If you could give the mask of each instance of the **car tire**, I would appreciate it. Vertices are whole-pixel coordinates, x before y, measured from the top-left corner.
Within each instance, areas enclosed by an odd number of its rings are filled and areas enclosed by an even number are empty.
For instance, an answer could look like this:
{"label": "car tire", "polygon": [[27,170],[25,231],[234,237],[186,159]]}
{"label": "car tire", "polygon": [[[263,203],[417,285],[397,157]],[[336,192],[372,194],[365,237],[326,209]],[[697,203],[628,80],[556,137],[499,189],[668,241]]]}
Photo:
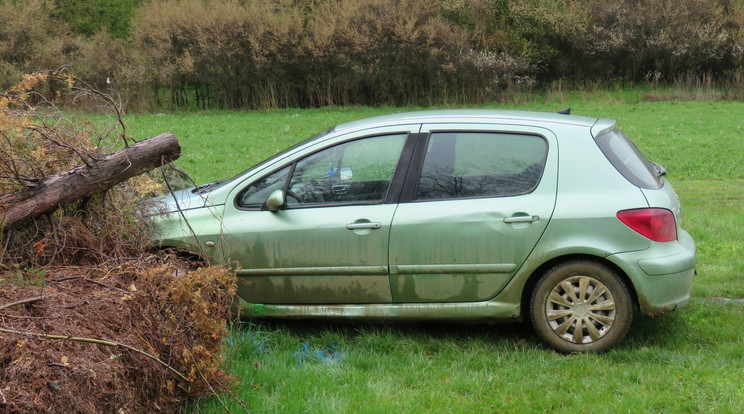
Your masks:
{"label": "car tire", "polygon": [[633,317],[633,300],[625,283],[613,270],[606,266],[590,260],[576,260],[555,265],[539,279],[532,294],[530,302],[530,313],[533,327],[542,340],[561,353],[587,352],[602,352],[621,341],[630,329]]}

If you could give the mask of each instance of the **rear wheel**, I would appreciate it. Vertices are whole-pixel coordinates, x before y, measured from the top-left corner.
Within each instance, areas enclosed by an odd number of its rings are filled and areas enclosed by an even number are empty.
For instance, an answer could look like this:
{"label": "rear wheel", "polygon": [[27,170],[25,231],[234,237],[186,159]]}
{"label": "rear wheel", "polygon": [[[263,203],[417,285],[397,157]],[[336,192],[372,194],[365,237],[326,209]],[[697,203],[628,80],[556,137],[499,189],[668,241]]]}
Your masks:
{"label": "rear wheel", "polygon": [[587,260],[577,260],[560,264],[552,268],[540,278],[532,295],[530,303],[531,320],[536,332],[545,342],[562,353],[580,352],[601,352],[621,341],[630,329],[633,315],[633,305],[631,296],[625,283],[614,271],[599,263]]}

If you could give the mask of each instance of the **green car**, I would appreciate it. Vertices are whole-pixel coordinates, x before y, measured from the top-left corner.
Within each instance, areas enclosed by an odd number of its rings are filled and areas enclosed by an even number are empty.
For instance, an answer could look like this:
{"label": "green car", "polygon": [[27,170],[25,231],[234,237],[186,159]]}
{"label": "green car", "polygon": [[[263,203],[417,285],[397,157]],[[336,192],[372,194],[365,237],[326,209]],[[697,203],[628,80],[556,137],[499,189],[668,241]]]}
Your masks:
{"label": "green car", "polygon": [[680,203],[661,166],[648,161],[612,120],[561,114],[491,110],[444,110],[393,114],[342,124],[278,154],[231,179],[177,192],[157,199],[162,204],[156,219],[160,246],[184,249],[236,268],[241,317],[392,319],[493,322],[529,319],[542,340],[560,352],[602,351],[622,340],[630,329],[634,314],[656,315],[676,309],[688,302],[695,268],[695,242],[680,226]]}

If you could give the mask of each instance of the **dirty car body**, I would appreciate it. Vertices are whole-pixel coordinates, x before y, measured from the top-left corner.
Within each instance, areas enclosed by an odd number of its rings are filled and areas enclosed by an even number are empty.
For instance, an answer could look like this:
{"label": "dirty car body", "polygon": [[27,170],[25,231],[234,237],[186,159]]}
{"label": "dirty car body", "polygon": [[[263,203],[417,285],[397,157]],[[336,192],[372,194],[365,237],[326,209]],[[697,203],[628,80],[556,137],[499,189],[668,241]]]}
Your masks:
{"label": "dirty car body", "polygon": [[680,202],[660,165],[648,161],[612,120],[561,114],[490,110],[439,110],[387,115],[343,124],[288,149],[232,179],[159,198],[162,213],[156,217],[159,245],[184,249],[207,256],[211,262],[235,265],[242,317],[400,319],[474,321],[530,320],[540,338],[561,352],[601,351],[620,341],[629,331],[634,313],[653,315],[676,309],[688,302],[695,266],[695,244],[687,232],[680,227]]}

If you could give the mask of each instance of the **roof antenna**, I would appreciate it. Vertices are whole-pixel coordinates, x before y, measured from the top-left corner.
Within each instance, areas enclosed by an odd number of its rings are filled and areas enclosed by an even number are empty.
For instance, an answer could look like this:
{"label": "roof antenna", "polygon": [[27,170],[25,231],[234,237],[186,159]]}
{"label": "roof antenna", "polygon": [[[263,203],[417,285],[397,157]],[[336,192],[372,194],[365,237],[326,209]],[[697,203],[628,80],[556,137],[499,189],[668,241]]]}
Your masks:
{"label": "roof antenna", "polygon": [[558,114],[566,115],[570,115],[571,113],[571,109],[570,107],[565,109],[557,111]]}

